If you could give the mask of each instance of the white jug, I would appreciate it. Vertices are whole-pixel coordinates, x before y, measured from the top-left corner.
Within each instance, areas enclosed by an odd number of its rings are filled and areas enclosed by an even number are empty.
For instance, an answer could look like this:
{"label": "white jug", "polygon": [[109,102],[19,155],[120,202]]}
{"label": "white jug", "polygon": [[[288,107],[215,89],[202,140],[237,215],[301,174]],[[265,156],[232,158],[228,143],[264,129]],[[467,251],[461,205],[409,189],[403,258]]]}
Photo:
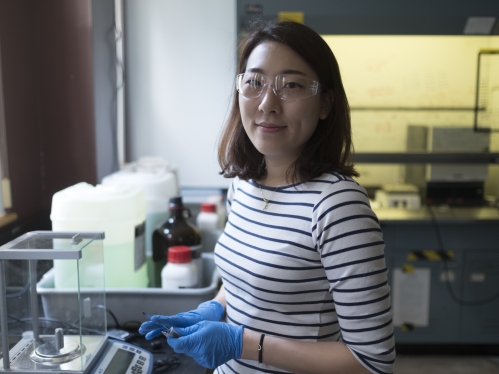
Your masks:
{"label": "white jug", "polygon": [[[53,196],[51,213],[52,227],[54,231],[105,231],[104,252],[105,288],[134,288],[147,287],[148,283],[145,250],[145,234],[146,204],[144,192],[140,188],[129,186],[107,186],[99,185],[95,186],[82,182],[58,192]],[[67,280],[75,269],[65,260],[55,260],[55,288],[75,288],[74,284],[68,284]],[[79,284],[83,287],[92,285]]]}
{"label": "white jug", "polygon": [[152,254],[152,236],[155,229],[169,218],[168,204],[170,197],[178,195],[178,179],[176,173],[176,168],[165,160],[159,157],[142,157],[139,161],[125,165],[121,170],[103,178],[102,185],[123,186],[135,186],[140,188],[144,191],[146,200],[146,224],[145,229],[146,255],[148,266],[148,274],[150,279],[153,279]]}

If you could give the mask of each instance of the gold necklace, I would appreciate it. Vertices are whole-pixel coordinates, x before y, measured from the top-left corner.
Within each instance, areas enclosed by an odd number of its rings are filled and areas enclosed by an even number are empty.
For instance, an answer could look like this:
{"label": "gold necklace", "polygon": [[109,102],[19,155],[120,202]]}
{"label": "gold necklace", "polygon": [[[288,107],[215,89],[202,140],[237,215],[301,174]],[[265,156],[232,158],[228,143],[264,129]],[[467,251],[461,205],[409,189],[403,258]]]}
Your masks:
{"label": "gold necklace", "polygon": [[270,203],[271,198],[272,198],[279,187],[281,187],[281,185],[277,186],[270,197],[268,198],[270,199],[266,199],[263,193],[263,191],[260,185],[258,184],[259,187],[261,192],[262,198],[265,204],[263,208],[263,211],[267,211],[268,207]]}

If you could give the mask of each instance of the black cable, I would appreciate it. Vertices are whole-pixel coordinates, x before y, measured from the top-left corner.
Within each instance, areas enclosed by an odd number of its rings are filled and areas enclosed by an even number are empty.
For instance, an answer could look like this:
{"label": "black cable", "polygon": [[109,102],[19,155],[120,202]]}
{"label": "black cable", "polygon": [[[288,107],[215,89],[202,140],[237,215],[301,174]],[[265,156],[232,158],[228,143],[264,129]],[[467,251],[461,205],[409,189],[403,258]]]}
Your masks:
{"label": "black cable", "polygon": [[[6,294],[6,298],[11,298],[18,297],[25,293],[29,288],[31,283],[30,281],[30,277],[28,277],[25,284],[22,289],[14,293],[10,294]],[[35,267],[37,266],[38,260],[35,260]]]}
{"label": "black cable", "polygon": [[[138,321],[127,321],[123,323],[122,327],[123,329],[128,331],[133,330],[137,330],[139,329],[142,322]],[[131,325],[133,326],[130,326]]]}
{"label": "black cable", "polygon": [[98,309],[102,309],[106,311],[113,319],[117,328],[121,328],[116,317],[112,311],[108,309],[103,305],[96,305],[92,308],[94,309],[94,308]]}
{"label": "black cable", "polygon": [[22,289],[14,293],[8,294],[7,292],[6,297],[7,298],[13,298],[18,297],[25,293],[28,290],[30,286],[30,279],[28,278],[25,285],[24,285]]}
{"label": "black cable", "polygon": [[[444,269],[446,273],[446,287],[450,297],[456,303],[463,306],[479,306],[487,304],[499,298],[499,292],[491,297],[483,300],[477,301],[467,301],[459,299],[455,294],[452,288],[451,283],[449,279],[449,273],[447,261],[446,259],[443,259]],[[435,217],[434,213],[431,207],[428,207],[432,222],[434,226],[436,232],[439,249],[440,251],[444,251],[444,247],[443,242],[438,224]]]}
{"label": "black cable", "polygon": [[[77,324],[78,320],[72,323],[69,323],[58,319],[45,317],[38,317],[38,321],[45,322],[56,323],[63,326],[65,331],[69,331],[70,329],[79,330],[80,326]],[[113,319],[117,328],[121,328],[116,316],[112,311],[108,309],[103,305],[96,305],[91,309],[102,309],[106,311]],[[25,318],[21,319],[8,315],[8,318],[14,320],[8,323],[22,323],[27,324],[32,323],[32,318]],[[101,333],[101,331],[89,328],[82,327],[82,331],[83,330],[90,332]],[[131,323],[132,321],[126,322]]]}
{"label": "black cable", "polygon": [[[80,326],[72,324],[62,321],[58,319],[45,317],[37,317],[38,321],[41,322],[57,323],[58,325],[63,326],[64,332],[70,331],[74,331],[79,333],[80,329]],[[33,321],[31,317],[21,319],[8,315],[8,319],[9,318],[15,321],[8,322],[8,324],[19,323],[28,324],[32,325]],[[81,327],[81,330],[88,332],[94,333],[101,334],[101,331],[93,329]]]}
{"label": "black cable", "polygon": [[165,359],[159,360],[154,361],[153,366],[153,372],[156,373],[160,373],[165,372],[180,365],[180,361],[178,357],[174,355],[171,355]]}
{"label": "black cable", "polygon": [[[42,317],[38,317],[38,321],[45,322],[56,323],[60,325],[66,325],[70,327],[75,327],[70,324],[54,318]],[[31,317],[27,318],[22,318],[22,319],[8,315],[7,317],[15,321],[11,321],[7,323],[9,324],[18,323],[28,324],[32,324],[32,319]]]}

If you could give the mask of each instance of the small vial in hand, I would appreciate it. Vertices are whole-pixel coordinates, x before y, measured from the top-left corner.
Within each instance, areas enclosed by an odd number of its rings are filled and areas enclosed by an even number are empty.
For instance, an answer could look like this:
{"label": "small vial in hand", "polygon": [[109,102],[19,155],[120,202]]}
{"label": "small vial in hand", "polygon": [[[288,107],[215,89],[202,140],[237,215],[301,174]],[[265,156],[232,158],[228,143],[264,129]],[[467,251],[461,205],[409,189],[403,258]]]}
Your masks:
{"label": "small vial in hand", "polygon": [[162,333],[165,337],[169,338],[167,337],[178,338],[182,336],[178,333],[178,332],[173,329],[173,327],[171,327],[167,329],[162,331]]}

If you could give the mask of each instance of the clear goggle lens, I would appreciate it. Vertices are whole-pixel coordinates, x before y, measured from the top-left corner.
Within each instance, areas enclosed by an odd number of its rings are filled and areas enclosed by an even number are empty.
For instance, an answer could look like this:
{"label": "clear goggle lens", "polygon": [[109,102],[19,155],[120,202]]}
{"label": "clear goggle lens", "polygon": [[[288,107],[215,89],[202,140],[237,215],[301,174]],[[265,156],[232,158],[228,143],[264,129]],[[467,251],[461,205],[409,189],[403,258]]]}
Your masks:
{"label": "clear goggle lens", "polygon": [[289,100],[287,101],[297,100],[316,95],[319,91],[320,83],[296,74],[281,74],[275,77],[275,81],[272,85],[271,79],[260,73],[249,72],[237,75],[236,86],[239,93],[248,98],[257,98],[262,94],[268,85],[271,85],[276,96],[283,100]]}

